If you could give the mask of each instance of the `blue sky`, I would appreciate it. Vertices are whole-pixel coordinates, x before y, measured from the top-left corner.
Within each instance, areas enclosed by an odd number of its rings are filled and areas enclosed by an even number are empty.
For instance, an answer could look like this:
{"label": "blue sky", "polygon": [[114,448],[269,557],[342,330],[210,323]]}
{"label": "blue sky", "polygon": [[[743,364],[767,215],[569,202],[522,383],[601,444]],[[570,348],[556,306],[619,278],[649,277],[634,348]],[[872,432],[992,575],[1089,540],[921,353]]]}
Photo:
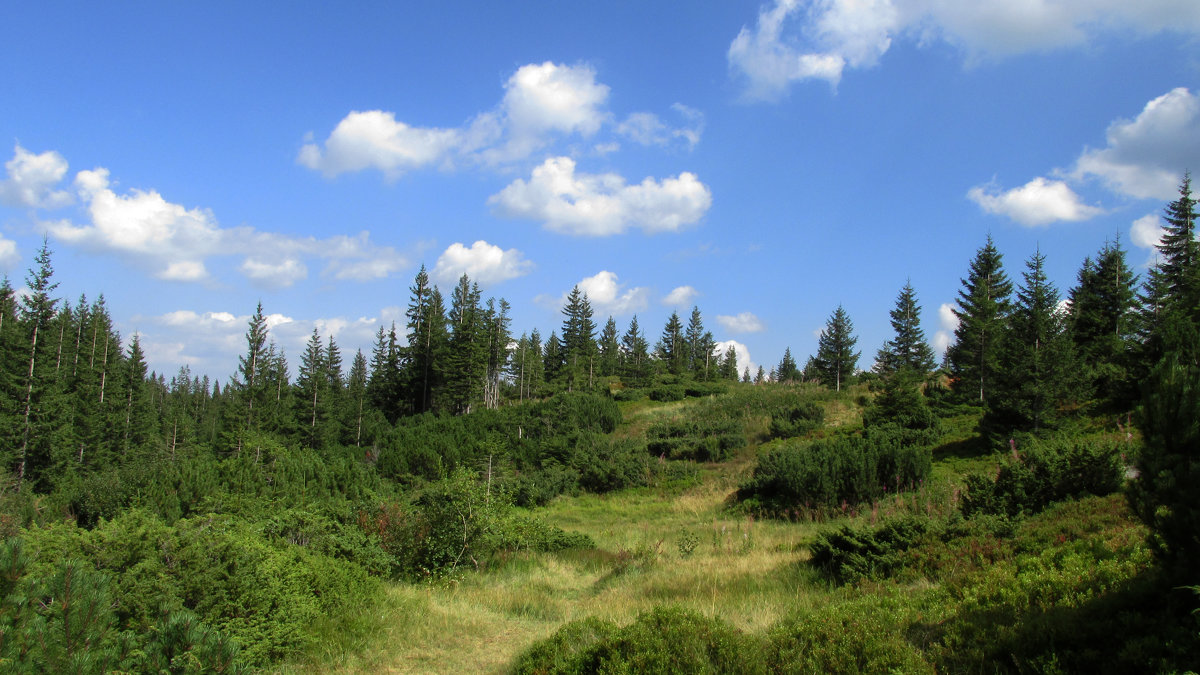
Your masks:
{"label": "blue sky", "polygon": [[346,355],[369,348],[377,326],[401,319],[411,282],[422,263],[445,289],[464,271],[513,306],[514,332],[558,330],[562,297],[577,283],[590,295],[600,325],[612,313],[623,333],[634,312],[653,342],[673,308],[685,316],[697,304],[716,339],[736,346],[741,364],[775,365],[788,345],[802,363],[833,308],[843,303],[858,330],[865,369],[889,333],[888,314],[907,279],[917,289],[928,339],[941,349],[953,327],[950,309],[972,256],[990,232],[1015,278],[1039,247],[1064,295],[1084,258],[1118,236],[1137,267],[1150,260],[1161,211],[1186,169],[1200,167],[1200,4],[1192,0],[978,0],[780,0],[764,3],[433,3],[289,3],[285,12],[252,3],[22,3],[7,9],[0,92],[0,270],[19,288],[43,237],[50,241],[61,297],[103,295],[122,335],[140,334],[151,368],[170,376],[184,363],[223,382],[235,369],[249,315],[260,300],[293,367],[313,326],[335,337]]}

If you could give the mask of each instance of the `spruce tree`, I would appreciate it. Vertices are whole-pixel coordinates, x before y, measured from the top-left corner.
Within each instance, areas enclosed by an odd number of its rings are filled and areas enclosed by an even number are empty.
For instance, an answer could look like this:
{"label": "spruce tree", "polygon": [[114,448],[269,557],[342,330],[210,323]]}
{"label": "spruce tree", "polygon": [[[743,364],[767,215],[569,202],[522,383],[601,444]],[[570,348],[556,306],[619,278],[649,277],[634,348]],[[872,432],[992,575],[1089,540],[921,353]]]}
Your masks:
{"label": "spruce tree", "polygon": [[227,390],[232,388],[232,403],[228,410],[232,418],[227,427],[232,434],[232,447],[239,456],[244,447],[249,433],[260,429],[264,409],[270,399],[269,374],[268,330],[261,302],[258,302],[254,315],[250,318],[245,336],[246,352],[239,360],[237,373],[227,386]]}
{"label": "spruce tree", "polygon": [[888,376],[900,371],[908,371],[921,376],[933,370],[934,366],[933,352],[926,341],[923,330],[920,325],[920,309],[911,282],[907,282],[897,297],[896,306],[890,313],[890,321],[896,336],[885,343],[876,356],[875,371],[884,376]]}
{"label": "spruce tree", "polygon": [[443,387],[443,409],[456,414],[470,413],[472,405],[482,394],[480,384],[486,376],[487,364],[487,337],[479,289],[464,273],[453,291],[447,321],[451,331],[447,347],[445,377]]}
{"label": "spruce tree", "polygon": [[54,371],[55,357],[48,334],[58,301],[50,296],[59,284],[52,282],[53,268],[48,244],[45,238],[26,279],[27,293],[21,299],[21,323],[25,328],[21,355],[24,368],[20,379],[21,411],[19,447],[16,453],[18,488],[28,479],[38,482],[50,464],[52,448],[61,446],[54,432],[61,428],[59,410],[61,403]]}
{"label": "spruce tree", "polygon": [[295,385],[296,393],[295,400],[297,407],[296,415],[301,438],[305,446],[314,449],[320,449],[323,431],[329,415],[327,395],[329,384],[325,360],[325,351],[318,330],[315,326],[302,354]]}
{"label": "spruce tree", "polygon": [[819,378],[826,386],[833,385],[838,392],[842,384],[848,382],[854,375],[861,352],[855,352],[854,348],[857,343],[857,338],[853,333],[853,325],[843,306],[839,305],[828,320],[818,339],[818,349],[814,361],[815,370]]}
{"label": "spruce tree", "polygon": [[781,361],[775,370],[778,382],[793,382],[802,379],[796,362],[790,351],[790,347],[787,347]]}
{"label": "spruce tree", "polygon": [[687,369],[687,355],[682,324],[678,312],[672,312],[665,326],[659,341],[655,348],[656,356],[659,361],[671,375],[680,375]]}
{"label": "spruce tree", "polygon": [[1039,431],[1054,424],[1057,419],[1057,410],[1077,382],[1074,349],[1061,312],[1058,307],[1059,297],[1057,289],[1046,277],[1044,266],[1045,257],[1038,251],[1030,258],[1009,319],[1009,325],[1001,340],[998,377],[984,420],[985,427],[996,437],[1006,436],[1015,431]]}
{"label": "spruce tree", "polygon": [[1136,277],[1126,263],[1124,251],[1118,243],[1106,243],[1094,263],[1088,258],[1078,273],[1078,284],[1070,293],[1070,319],[1071,335],[1086,378],[1101,399],[1125,407],[1132,402],[1135,388],[1129,375],[1130,357],[1133,347],[1133,322],[1136,305]]}
{"label": "spruce tree", "polygon": [[963,287],[958,294],[957,306],[953,311],[959,322],[954,334],[955,338],[947,352],[946,358],[954,384],[953,389],[964,397],[985,404],[997,377],[999,368],[999,345],[1009,310],[1012,284],[1002,267],[1002,257],[989,234],[984,246],[979,249],[970,265],[967,278],[962,280]]}
{"label": "spruce tree", "polygon": [[684,334],[684,344],[686,367],[693,375],[699,375],[709,364],[710,353],[704,353],[704,339],[705,333],[701,313],[698,306],[694,306],[691,312],[688,325]]}
{"label": "spruce tree", "polygon": [[620,345],[617,325],[613,317],[610,315],[600,335],[599,344],[599,373],[603,376],[612,376],[618,374],[620,358]]}
{"label": "spruce tree", "polygon": [[576,285],[572,289],[562,310],[564,317],[561,336],[565,359],[565,372],[568,391],[584,384],[590,388],[595,372],[594,360],[597,352],[595,340],[595,327],[591,305],[586,295]]}
{"label": "spruce tree", "polygon": [[650,367],[649,348],[648,343],[640,329],[636,315],[634,315],[627,330],[622,339],[622,377],[624,382],[632,387],[642,387],[648,384]]}

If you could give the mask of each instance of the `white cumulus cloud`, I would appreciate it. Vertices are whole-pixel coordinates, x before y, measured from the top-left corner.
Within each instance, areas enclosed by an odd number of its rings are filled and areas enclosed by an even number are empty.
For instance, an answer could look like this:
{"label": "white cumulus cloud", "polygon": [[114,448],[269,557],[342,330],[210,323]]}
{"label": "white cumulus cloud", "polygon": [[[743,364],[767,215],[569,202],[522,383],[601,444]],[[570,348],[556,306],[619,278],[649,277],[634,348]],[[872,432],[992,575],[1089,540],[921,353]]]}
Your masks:
{"label": "white cumulus cloud", "polygon": [[1131,226],[1130,237],[1134,245],[1140,248],[1155,250],[1160,245],[1164,230],[1159,216],[1155,214],[1149,214],[1134,221]]}
{"label": "white cumulus cloud", "polygon": [[[630,287],[619,282],[617,273],[604,270],[592,276],[582,279],[577,285],[582,293],[587,296],[595,316],[618,316],[631,314],[647,307],[650,291],[647,287]],[[536,299],[541,305],[559,308],[565,305],[568,293],[564,293],[556,298],[552,296],[540,296]]]}
{"label": "white cumulus cloud", "polygon": [[675,288],[666,295],[662,300],[662,304],[669,306],[684,306],[690,304],[700,294],[695,288],[689,285],[683,285]]}
{"label": "white cumulus cloud", "polygon": [[503,250],[499,247],[482,240],[478,240],[468,247],[461,243],[451,244],[439,257],[431,274],[436,280],[446,283],[453,283],[465,274],[472,280],[484,286],[497,283],[527,274],[534,264],[524,259],[523,254],[516,249]]}
{"label": "white cumulus cloud", "polygon": [[677,231],[700,220],[711,205],[711,192],[694,174],[687,172],[659,181],[647,176],[640,184],[629,185],[617,173],[597,174],[576,173],[575,162],[568,157],[553,157],[533,170],[529,181],[518,179],[488,199],[495,213],[503,217],[539,220],[550,230],[576,235],[603,236],[621,233],[634,226],[648,233]]}
{"label": "white cumulus cloud", "polygon": [[736,360],[739,379],[748,367],[752,378],[756,375],[759,365],[752,358],[746,345],[738,341],[732,340],[727,340],[715,343],[714,350],[714,354],[720,354],[723,358],[730,348],[734,349]]}
{"label": "white cumulus cloud", "polygon": [[969,62],[1047,50],[1087,45],[1102,34],[1138,37],[1165,31],[1194,35],[1200,32],[1200,5],[1192,0],[1145,0],[1137,3],[1114,0],[864,0],[778,0],[761,8],[754,28],[742,27],[726,53],[731,70],[744,81],[747,98],[765,100],[778,98],[794,82],[815,79],[837,84],[846,69],[873,67],[896,40],[909,39],[923,46],[941,41],[961,49]]}
{"label": "white cumulus cloud", "polygon": [[1083,203],[1081,199],[1065,182],[1038,177],[1021,187],[997,193],[993,186],[977,186],[970,189],[967,196],[986,212],[1007,217],[1025,226],[1042,226],[1061,221],[1077,221],[1086,220],[1103,213],[1103,209]]}
{"label": "white cumulus cloud", "polygon": [[942,303],[938,310],[939,327],[935,333],[932,340],[935,353],[944,354],[952,342],[954,331],[958,328],[959,320],[954,311],[959,309],[955,303]]}
{"label": "white cumulus cloud", "polygon": [[14,149],[14,157],[5,164],[7,178],[0,180],[0,202],[9,206],[54,209],[69,205],[74,201],[70,192],[56,188],[68,171],[68,163],[59,153],[52,151],[34,154],[17,144]]}
{"label": "white cumulus cloud", "polygon": [[325,261],[322,274],[337,279],[368,280],[387,276],[409,264],[395,249],[372,244],[366,231],[355,236],[339,235],[323,239],[291,236],[247,227],[223,228],[209,209],[190,208],[169,201],[155,190],[132,189],[121,195],[112,189],[107,168],[79,171],[73,182],[89,220],[83,225],[64,220],[41,223],[44,230],[61,241],[99,251],[114,253],[139,264],[160,280],[193,282],[211,279],[208,262],[216,257],[241,256],[240,272],[252,282],[274,288],[287,287],[309,276],[305,258]]}
{"label": "white cumulus cloud", "polygon": [[4,238],[0,236],[0,272],[5,273],[9,272],[19,264],[20,258],[15,242]]}
{"label": "white cumulus cloud", "polygon": [[1107,146],[1102,149],[1086,149],[1077,160],[1074,171],[1075,176],[1096,176],[1115,191],[1138,198],[1171,199],[1178,195],[1178,186],[1183,173],[1194,166],[1200,154],[1200,97],[1181,87],[1149,101],[1134,120],[1119,119],[1110,124],[1106,133]]}
{"label": "white cumulus cloud", "polygon": [[343,173],[372,169],[377,169],[392,179],[407,171],[445,160],[461,141],[461,134],[458,130],[414,127],[396,120],[393,113],[379,110],[352,111],[337,125],[324,144],[324,149],[314,143],[304,144],[296,160],[305,167],[320,171],[329,178]]}
{"label": "white cumulus cloud", "polygon": [[665,146],[675,141],[680,141],[690,150],[699,143],[705,124],[704,115],[700,111],[680,103],[674,103],[671,108],[683,118],[683,125],[676,127],[669,126],[658,115],[648,112],[639,112],[631,114],[617,126],[616,133],[642,145],[651,146]]}
{"label": "white cumulus cloud", "polygon": [[717,320],[725,329],[733,333],[751,333],[766,331],[766,325],[754,314],[750,312],[742,312],[736,315],[717,315]]}

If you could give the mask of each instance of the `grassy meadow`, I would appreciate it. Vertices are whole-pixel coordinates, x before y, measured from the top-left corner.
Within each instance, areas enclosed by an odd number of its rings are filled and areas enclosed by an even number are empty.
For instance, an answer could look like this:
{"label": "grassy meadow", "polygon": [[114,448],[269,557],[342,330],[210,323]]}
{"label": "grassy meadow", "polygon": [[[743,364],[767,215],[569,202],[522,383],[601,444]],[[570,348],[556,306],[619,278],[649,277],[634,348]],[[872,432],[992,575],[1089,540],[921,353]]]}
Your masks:
{"label": "grassy meadow", "polygon": [[[1001,652],[1007,640],[1024,640],[1023,621],[1057,621],[1072,625],[1110,591],[1133,584],[1151,568],[1143,528],[1129,512],[1120,494],[1065,501],[1029,517],[963,530],[940,541],[927,538],[902,573],[841,585],[807,562],[818,534],[840,525],[869,528],[905,515],[944,520],[958,512],[966,475],[996,473],[1007,452],[986,447],[974,432],[977,415],[969,411],[945,416],[928,482],[869,504],[844,505],[829,515],[797,512],[791,519],[757,517],[736,505],[737,490],[751,474],[769,435],[770,416],[747,406],[739,413],[748,442],[727,461],[699,464],[693,479],[604,494],[563,495],[528,513],[565,530],[590,535],[596,548],[544,553],[523,551],[501,554],[480,569],[429,583],[387,582],[377,603],[359,617],[353,630],[331,631],[319,649],[281,669],[290,673],[510,672],[517,657],[564,626],[591,617],[625,627],[656,607],[672,606],[716,620],[779,654],[789,626],[832,620],[852,637],[843,645],[835,639],[822,660],[797,661],[800,670],[856,670],[891,661],[871,661],[872,641],[896,637],[917,661],[897,661],[947,671],[971,670],[997,657],[987,646],[968,644],[995,619],[1010,632],[995,635]],[[615,436],[638,437],[659,422],[712,415],[722,404],[711,397],[664,403],[641,401],[622,403],[623,421]],[[843,394],[818,394],[826,419],[811,437],[854,432],[859,428],[866,389],[859,387]],[[1019,659],[1003,668],[1054,670],[1052,662]],[[1100,437],[1117,431],[1096,420],[1090,433]],[[866,646],[853,642],[855,630],[871,632]]]}

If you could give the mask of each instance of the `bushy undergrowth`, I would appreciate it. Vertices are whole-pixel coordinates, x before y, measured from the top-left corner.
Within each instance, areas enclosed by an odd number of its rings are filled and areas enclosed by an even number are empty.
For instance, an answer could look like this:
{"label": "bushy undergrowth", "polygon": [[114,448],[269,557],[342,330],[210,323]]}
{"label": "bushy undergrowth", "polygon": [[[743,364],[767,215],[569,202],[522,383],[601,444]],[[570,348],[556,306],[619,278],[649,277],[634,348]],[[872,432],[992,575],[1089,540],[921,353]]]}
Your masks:
{"label": "bushy undergrowth", "polygon": [[447,478],[430,484],[409,504],[384,503],[373,511],[359,513],[359,526],[380,541],[391,562],[391,575],[402,578],[416,580],[448,576],[464,568],[477,569],[483,567],[500,551],[529,550],[548,552],[571,548],[591,548],[595,545],[587,535],[568,533],[535,520],[514,515],[507,495],[498,490],[493,493],[470,472],[460,469]]}
{"label": "bushy undergrowth", "polygon": [[[214,515],[183,519],[170,526],[153,514],[133,509],[89,531],[68,524],[26,531],[24,547],[29,556],[28,573],[34,578],[53,577],[61,560],[85,560],[81,569],[110,578],[115,627],[138,634],[152,632],[174,613],[191,612],[203,623],[241,646],[239,658],[248,665],[262,665],[310,649],[316,639],[314,625],[335,620],[370,603],[377,585],[362,566],[349,560],[333,558],[302,546],[268,538],[255,525],[232,516]],[[187,614],[171,619],[179,630],[188,621]]]}
{"label": "bushy undergrowth", "polygon": [[824,408],[812,401],[803,401],[780,409],[772,413],[769,431],[770,438],[789,438],[803,435],[820,426],[824,421]]}
{"label": "bushy undergrowth", "polygon": [[967,490],[962,503],[963,514],[968,517],[977,514],[1002,514],[1010,516],[1038,511],[1055,501],[1089,495],[1108,495],[1120,489],[1124,476],[1124,467],[1121,457],[1127,446],[1113,440],[1076,438],[1037,441],[1024,448],[1014,457],[1006,458],[994,476],[972,474],[967,477]]}
{"label": "bushy undergrowth", "polygon": [[908,443],[906,434],[877,432],[867,436],[842,436],[808,442],[782,441],[769,446],[760,456],[751,478],[741,485],[736,496],[750,509],[773,515],[786,516],[802,510],[831,510],[844,503],[856,504],[878,499],[888,493],[915,487],[929,476],[932,463],[929,446]]}
{"label": "bushy undergrowth", "polygon": [[745,446],[746,440],[742,432],[743,424],[736,420],[726,419],[702,418],[675,419],[653,425],[647,431],[646,450],[652,455],[667,459],[712,462],[725,461],[733,456],[735,450]]}
{"label": "bushy undergrowth", "polygon": [[659,607],[641,615],[628,626],[618,627],[613,623],[593,618],[568,623],[549,638],[536,644],[517,658],[512,672],[525,674],[546,673],[637,673],[657,674],[696,673],[767,673],[759,640],[734,629],[721,620],[706,617],[693,611],[674,607]]}

